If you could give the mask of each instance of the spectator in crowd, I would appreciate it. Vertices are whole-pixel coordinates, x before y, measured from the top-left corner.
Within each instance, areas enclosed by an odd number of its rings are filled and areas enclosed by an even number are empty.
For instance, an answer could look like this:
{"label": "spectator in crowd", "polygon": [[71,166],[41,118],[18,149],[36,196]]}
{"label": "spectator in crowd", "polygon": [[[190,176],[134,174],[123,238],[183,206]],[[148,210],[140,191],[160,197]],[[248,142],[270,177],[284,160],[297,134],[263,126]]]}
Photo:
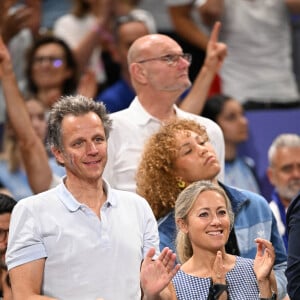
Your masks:
{"label": "spectator in crowd", "polygon": [[107,158],[107,141],[111,127],[111,122],[104,105],[82,96],[66,96],[56,102],[50,112],[48,124],[48,137],[51,148],[58,162],[65,167],[67,175],[60,185],[43,193],[24,199],[17,204],[12,214],[6,261],[7,262],[14,300],[27,299],[41,295],[48,299],[129,299],[141,299],[140,281],[139,277],[141,264],[149,249],[156,248],[157,264],[168,264],[165,258],[173,255],[167,248],[159,256],[158,249],[159,242],[156,222],[150,207],[146,200],[136,194],[112,189],[102,177]]}
{"label": "spectator in crowd", "polygon": [[64,15],[57,19],[54,25],[53,31],[54,35],[64,40],[73,51],[75,57],[78,63],[80,73],[84,73],[87,70],[92,71],[95,76],[98,87],[95,92],[97,92],[101,85],[103,86],[107,79],[104,65],[101,57],[103,48],[108,47],[107,43],[112,43],[112,38],[108,22],[112,13],[112,5],[113,1],[101,0],[86,1],[84,0],[74,0],[71,12]]}
{"label": "spectator in crowd", "polygon": [[132,44],[136,39],[149,34],[155,33],[155,28],[153,18],[144,11],[138,10],[132,10],[126,15],[122,15],[116,19],[114,33],[116,46],[114,53],[114,60],[120,64],[121,68],[121,75],[119,80],[112,85],[102,91],[97,97],[96,101],[102,101],[106,106],[107,110],[111,113],[127,108],[135,97],[135,93],[131,84],[127,61],[128,50]]}
{"label": "spectator in crowd", "polygon": [[180,260],[183,264],[171,282],[165,277],[168,270],[158,273],[153,273],[151,268],[147,269],[145,264],[142,268],[142,286],[147,299],[197,299],[201,300],[212,299],[276,299],[276,284],[274,287],[274,275],[272,269],[275,258],[274,248],[270,242],[259,238],[255,239],[257,249],[255,261],[226,253],[225,246],[231,229],[233,225],[233,215],[229,199],[221,188],[211,183],[198,181],[183,190],[176,201],[175,210],[175,218],[178,229],[177,238],[177,250]]}
{"label": "spectator in crowd", "polygon": [[269,166],[267,170],[267,174],[270,182],[274,186],[274,190],[272,194],[272,199],[270,202],[270,206],[277,221],[278,229],[283,239],[286,249],[288,248],[288,237],[286,227],[286,212],[290,203],[297,195],[300,191],[300,136],[297,134],[279,134],[274,140],[269,148],[268,155]]}
{"label": "spectator in crowd", "polygon": [[70,49],[64,41],[55,37],[46,35],[37,40],[29,51],[27,63],[27,70],[28,92],[41,101],[45,105],[46,109],[50,109],[53,104],[58,100],[60,96],[74,94],[76,90],[78,82],[77,64]]}
{"label": "spectator in crowd", "polygon": [[[136,93],[136,97],[127,109],[112,114],[113,126],[112,132],[109,141],[109,146],[110,155],[104,172],[104,176],[110,183],[113,187],[124,190],[135,191],[135,174],[143,147],[146,139],[159,128],[162,123],[175,117],[189,119],[193,119],[205,126],[222,165],[224,161],[224,142],[221,130],[217,124],[206,118],[185,112],[177,107],[175,104],[180,95],[191,85],[188,75],[188,70],[191,59],[190,55],[183,53],[181,47],[172,39],[167,36],[158,34],[150,34],[137,39],[131,46],[128,53],[128,62],[131,81]],[[218,56],[218,49],[223,51],[223,47],[217,43],[216,37],[220,24],[217,24],[212,38],[216,47],[212,51],[215,58],[214,63],[214,67],[220,63]],[[195,93],[199,95],[199,86],[193,86],[191,93],[194,94],[194,100],[196,101]],[[211,85],[204,80],[204,85]]]}
{"label": "spectator in crowd", "polygon": [[43,141],[39,136],[34,128],[30,118],[30,116],[21,93],[20,93],[12,66],[10,55],[1,38],[0,39],[0,76],[7,107],[7,114],[9,118],[12,129],[18,142],[18,147],[20,151],[21,157],[31,189],[35,193],[47,190],[51,186],[56,185],[59,181],[52,173],[49,163],[48,155]]}
{"label": "spectator in crowd", "polygon": [[[0,161],[0,181],[10,192],[17,201],[33,194],[29,184],[19,146],[20,142],[17,135],[14,131],[8,117],[7,125],[5,129],[4,150],[2,154],[2,158]],[[30,127],[31,125],[39,138],[44,144],[46,141],[46,134],[47,126],[44,106],[40,101],[34,98],[29,98],[26,102],[26,106],[31,122]],[[48,161],[52,171],[56,176],[60,177],[65,174],[64,169],[56,163],[55,158],[49,153]],[[27,159],[26,155],[23,159]],[[38,164],[38,157],[36,162]],[[26,124],[22,124],[23,127]],[[25,128],[26,131],[29,128]]]}
{"label": "spectator in crowd", "polygon": [[10,286],[10,282],[5,261],[5,256],[7,248],[8,235],[9,229],[10,220],[12,211],[17,202],[10,196],[4,193],[0,193],[0,256],[0,261],[1,283],[0,296],[4,300],[13,300]]}
{"label": "spectator in crowd", "polygon": [[216,122],[221,128],[224,136],[225,146],[225,177],[224,182],[225,184],[259,193],[260,193],[258,178],[256,173],[254,160],[247,156],[239,156],[238,149],[239,145],[248,139],[248,121],[244,113],[243,106],[235,99],[229,96],[222,94],[217,94],[211,96],[205,104],[202,114],[202,116],[206,117]]}
{"label": "spectator in crowd", "polygon": [[[278,107],[299,106],[300,102],[295,78],[292,67],[292,59],[290,25],[290,12],[295,13],[300,11],[300,1],[256,1],[224,0],[197,0],[201,21],[210,27],[217,20],[222,22],[222,30],[220,34],[220,40],[228,45],[228,56],[220,72],[222,93],[230,95],[242,103],[248,108]],[[183,0],[178,6],[178,1],[168,0],[168,4],[173,11],[176,7],[181,12],[181,26],[180,34],[187,39],[196,34],[206,34],[202,27],[196,25],[190,14],[194,0]]]}
{"label": "spectator in crowd", "polygon": [[275,249],[276,257],[274,266],[280,300],[286,295],[286,278],[284,273],[286,266],[286,252],[281,238],[278,232],[276,221],[266,199],[255,193],[226,185],[216,179],[221,169],[220,163],[209,139],[205,127],[192,120],[177,119],[164,125],[146,142],[137,172],[136,178],[137,182],[137,193],[144,197],[149,203],[158,222],[160,241],[160,248],[168,247],[175,250],[175,244],[176,228],[174,216],[174,208],[176,199],[181,191],[193,182],[201,180],[208,180],[221,186],[230,200],[235,216],[235,221],[226,248],[228,253],[248,258],[255,258],[256,248],[252,240],[258,237],[271,241]]}
{"label": "spectator in crowd", "polygon": [[288,283],[287,284],[287,290],[291,300],[295,300],[300,298],[299,278],[300,274],[300,245],[299,241],[300,227],[300,192],[296,197],[290,204],[287,210],[286,218],[288,241],[288,254],[287,267],[286,274]]}

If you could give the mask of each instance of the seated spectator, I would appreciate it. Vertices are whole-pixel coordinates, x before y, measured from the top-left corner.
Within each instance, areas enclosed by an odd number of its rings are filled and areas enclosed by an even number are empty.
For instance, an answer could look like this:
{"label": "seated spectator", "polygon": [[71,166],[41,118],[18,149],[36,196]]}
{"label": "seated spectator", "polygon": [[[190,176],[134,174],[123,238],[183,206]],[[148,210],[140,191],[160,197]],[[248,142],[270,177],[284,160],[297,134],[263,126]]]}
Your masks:
{"label": "seated spectator", "polygon": [[192,184],[183,190],[176,201],[175,210],[175,217],[178,230],[176,241],[177,252],[182,265],[170,284],[168,284],[168,269],[158,273],[154,273],[152,268],[147,269],[143,264],[141,273],[142,287],[148,299],[196,299],[200,300],[215,299],[276,299],[276,286],[272,269],[275,258],[274,248],[270,242],[260,238],[256,238],[257,250],[254,260],[228,254],[225,248],[233,223],[234,218],[229,199],[223,189],[210,183],[199,181]]}
{"label": "seated spectator", "polygon": [[[11,126],[9,118],[8,118],[4,143],[4,152],[0,161],[0,180],[2,183],[10,192],[17,201],[33,194],[29,184],[22,156],[20,155],[19,141]],[[35,131],[40,140],[45,143],[47,126],[45,115],[45,110],[42,103],[38,99],[31,98],[26,101],[26,107],[31,121],[31,125]],[[54,156],[49,156],[49,164],[54,174],[59,177],[65,175],[64,169],[56,163]],[[39,161],[37,157],[37,163]]]}
{"label": "seated spectator", "polygon": [[0,266],[1,280],[0,295],[1,299],[6,300],[13,300],[11,291],[10,282],[5,261],[5,256],[7,248],[8,236],[10,220],[12,211],[17,202],[10,196],[6,194],[0,193]]}
{"label": "seated spectator", "polygon": [[127,59],[128,50],[135,40],[143,36],[151,33],[155,33],[154,21],[150,15],[144,11],[140,10],[132,10],[129,14],[121,16],[116,20],[114,32],[116,47],[115,46],[114,57],[115,61],[119,63],[121,67],[121,78],[115,83],[106,89],[103,90],[97,97],[96,101],[102,101],[106,106],[109,112],[112,113],[127,108],[135,97],[135,93],[131,83],[128,66]]}
{"label": "seated spectator", "polygon": [[174,215],[175,202],[180,192],[193,182],[201,180],[209,180],[221,186],[230,200],[235,216],[235,221],[226,247],[228,253],[254,259],[256,250],[253,239],[259,237],[271,241],[275,249],[276,256],[274,265],[280,300],[286,293],[286,278],[284,273],[286,266],[286,252],[281,238],[278,232],[276,221],[266,199],[255,193],[226,185],[216,179],[220,170],[220,163],[210,142],[205,128],[191,120],[176,119],[161,127],[159,131],[151,136],[145,145],[136,176],[137,188],[137,193],[147,199],[158,222],[160,238],[160,248],[166,247],[175,250],[175,243],[176,229]]}
{"label": "seated spectator", "polygon": [[236,187],[252,191],[256,193],[260,193],[259,183],[257,177],[254,160],[246,156],[239,156],[238,149],[239,145],[248,139],[248,121],[244,114],[243,106],[235,99],[226,95],[218,94],[209,98],[205,104],[202,114],[202,116],[206,117],[216,122],[221,128],[224,136],[225,146],[225,176],[224,183]]}
{"label": "seated spectator", "polygon": [[267,170],[267,173],[269,180],[274,187],[270,204],[272,210],[277,221],[278,230],[282,237],[287,250],[288,247],[288,238],[286,226],[286,212],[291,202],[300,192],[300,136],[296,134],[279,134],[273,141],[269,149],[268,154],[269,166]]}

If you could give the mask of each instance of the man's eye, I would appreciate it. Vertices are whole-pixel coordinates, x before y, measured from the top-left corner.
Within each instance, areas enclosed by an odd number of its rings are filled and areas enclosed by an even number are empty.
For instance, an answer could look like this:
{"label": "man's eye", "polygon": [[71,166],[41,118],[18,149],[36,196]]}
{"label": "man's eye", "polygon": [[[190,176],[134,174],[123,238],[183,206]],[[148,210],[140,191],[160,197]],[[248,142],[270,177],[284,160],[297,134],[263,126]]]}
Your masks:
{"label": "man's eye", "polygon": [[82,143],[82,141],[78,141],[74,142],[73,146],[80,146]]}
{"label": "man's eye", "polygon": [[174,55],[166,55],[164,58],[164,60],[168,62],[172,62],[176,61],[176,57],[175,59]]}

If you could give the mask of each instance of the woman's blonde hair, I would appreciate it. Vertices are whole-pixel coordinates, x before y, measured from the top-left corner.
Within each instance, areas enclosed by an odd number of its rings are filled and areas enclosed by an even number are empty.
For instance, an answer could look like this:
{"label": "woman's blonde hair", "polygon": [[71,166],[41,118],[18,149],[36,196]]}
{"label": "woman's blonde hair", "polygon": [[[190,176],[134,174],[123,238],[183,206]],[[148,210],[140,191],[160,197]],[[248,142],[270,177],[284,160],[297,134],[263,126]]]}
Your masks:
{"label": "woman's blonde hair", "polygon": [[[176,201],[175,206],[175,218],[178,228],[178,221],[182,220],[187,223],[187,217],[199,195],[205,191],[214,191],[220,194],[225,200],[226,206],[228,213],[230,221],[230,230],[232,229],[234,222],[234,215],[232,210],[231,203],[228,197],[223,189],[219,186],[209,181],[198,181],[189,185],[186,189],[181,192]],[[182,263],[186,262],[193,254],[192,245],[188,235],[177,228],[176,245],[176,249],[179,260]]]}
{"label": "woman's blonde hair", "polygon": [[177,157],[177,137],[178,132],[187,131],[195,132],[206,140],[208,140],[208,137],[205,128],[194,121],[183,119],[174,119],[161,127],[159,131],[151,136],[145,144],[144,149],[139,166],[138,167],[136,178],[137,188],[137,193],[144,197],[149,203],[153,211],[156,218],[158,219],[166,215],[174,208],[176,199],[183,188],[178,186],[178,180],[175,174],[174,163]]}

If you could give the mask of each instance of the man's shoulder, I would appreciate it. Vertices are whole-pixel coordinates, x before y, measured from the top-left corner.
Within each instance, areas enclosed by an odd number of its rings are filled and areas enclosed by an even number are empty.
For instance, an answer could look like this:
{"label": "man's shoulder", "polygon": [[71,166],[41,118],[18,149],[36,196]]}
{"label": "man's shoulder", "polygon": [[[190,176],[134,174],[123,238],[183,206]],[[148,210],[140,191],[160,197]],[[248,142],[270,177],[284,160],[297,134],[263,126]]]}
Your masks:
{"label": "man's shoulder", "polygon": [[178,115],[180,118],[184,118],[191,119],[197,122],[206,127],[207,130],[215,130],[221,133],[222,132],[221,129],[217,123],[210,119],[202,116],[197,115],[192,113],[186,112],[180,109],[178,109]]}
{"label": "man's shoulder", "polygon": [[30,206],[37,207],[50,204],[49,203],[50,199],[52,199],[57,195],[56,188],[57,187],[51,188],[43,192],[21,199],[17,204],[21,206]]}

